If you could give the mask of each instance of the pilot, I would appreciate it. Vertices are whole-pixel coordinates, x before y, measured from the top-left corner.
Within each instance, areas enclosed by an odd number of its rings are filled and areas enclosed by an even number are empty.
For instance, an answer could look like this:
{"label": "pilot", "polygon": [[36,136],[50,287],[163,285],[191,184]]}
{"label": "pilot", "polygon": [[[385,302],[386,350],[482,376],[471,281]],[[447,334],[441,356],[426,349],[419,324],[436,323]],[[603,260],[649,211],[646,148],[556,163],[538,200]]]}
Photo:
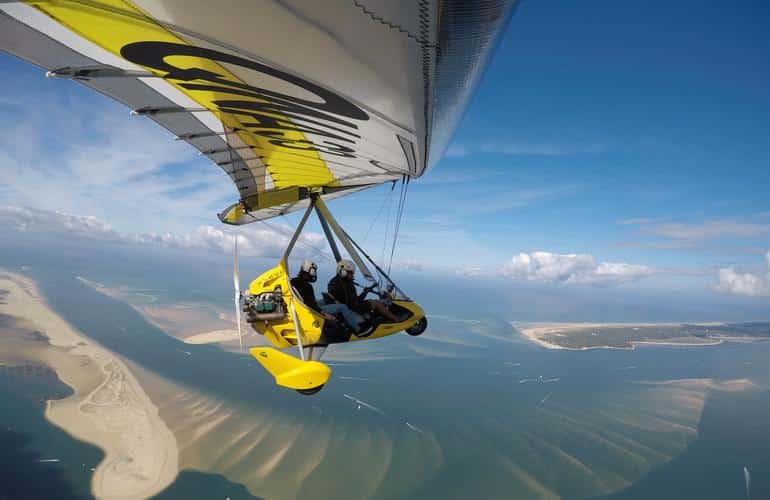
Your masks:
{"label": "pilot", "polygon": [[309,260],[305,260],[296,276],[289,281],[293,289],[305,305],[322,316],[325,320],[323,328],[322,336],[328,343],[344,342],[349,340],[350,334],[337,320],[334,316],[322,310],[316,299],[312,283],[317,280],[317,265],[313,262]]}
{"label": "pilot", "polygon": [[[355,264],[349,260],[340,260],[337,265],[337,273],[328,284],[328,293],[338,302],[347,306],[357,318],[350,318],[358,321],[355,325],[345,316],[346,322],[358,331],[363,321],[363,317],[373,311],[390,322],[396,323],[400,321],[387,307],[384,303],[378,300],[366,300],[365,297],[373,289],[370,287],[364,288],[360,294],[356,292],[354,281],[355,269]],[[324,306],[324,310],[328,311],[327,306]]]}

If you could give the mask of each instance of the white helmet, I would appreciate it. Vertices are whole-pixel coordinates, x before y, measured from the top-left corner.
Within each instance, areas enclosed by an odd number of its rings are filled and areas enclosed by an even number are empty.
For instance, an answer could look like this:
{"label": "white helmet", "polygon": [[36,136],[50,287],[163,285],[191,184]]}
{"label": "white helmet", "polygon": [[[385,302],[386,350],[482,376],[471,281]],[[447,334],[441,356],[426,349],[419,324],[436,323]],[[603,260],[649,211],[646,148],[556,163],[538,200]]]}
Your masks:
{"label": "white helmet", "polygon": [[337,275],[341,278],[345,278],[352,277],[356,269],[355,265],[352,261],[343,259],[337,263]]}
{"label": "white helmet", "polygon": [[317,265],[313,261],[309,260],[305,260],[302,264],[300,272],[306,273],[310,282],[315,282],[317,278]]}

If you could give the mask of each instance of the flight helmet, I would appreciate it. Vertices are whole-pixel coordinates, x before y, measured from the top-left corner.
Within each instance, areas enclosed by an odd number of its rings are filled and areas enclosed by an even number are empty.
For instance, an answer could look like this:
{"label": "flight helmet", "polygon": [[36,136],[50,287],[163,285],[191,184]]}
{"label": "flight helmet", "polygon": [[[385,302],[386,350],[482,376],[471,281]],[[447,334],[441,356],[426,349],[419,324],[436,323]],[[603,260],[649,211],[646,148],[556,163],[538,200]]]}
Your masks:
{"label": "flight helmet", "polygon": [[341,278],[345,279],[352,278],[355,272],[356,267],[354,263],[350,260],[342,259],[337,264],[337,275]]}
{"label": "flight helmet", "polygon": [[317,265],[313,261],[309,260],[305,260],[302,264],[300,271],[300,275],[304,273],[305,278],[310,282],[315,282],[317,279]]}

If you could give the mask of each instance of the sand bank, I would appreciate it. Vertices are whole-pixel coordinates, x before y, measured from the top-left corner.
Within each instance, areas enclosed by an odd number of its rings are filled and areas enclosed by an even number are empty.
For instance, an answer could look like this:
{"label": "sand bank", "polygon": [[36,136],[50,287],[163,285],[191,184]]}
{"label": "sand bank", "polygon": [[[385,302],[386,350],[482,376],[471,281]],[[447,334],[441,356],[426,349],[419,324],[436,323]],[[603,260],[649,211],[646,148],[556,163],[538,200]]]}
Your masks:
{"label": "sand bank", "polygon": [[[656,323],[540,323],[518,324],[512,321],[511,325],[519,331],[526,340],[548,349],[584,350],[595,349],[614,349],[631,350],[638,346],[649,345],[682,346],[704,346],[721,344],[725,339],[705,339],[701,341],[689,337],[678,340],[673,338],[665,340],[630,340],[631,347],[605,346],[595,346],[576,348],[562,346],[546,341],[543,337],[550,336],[561,336],[564,332],[604,328],[630,328],[634,329],[665,326],[679,326],[684,323],[666,323],[662,322]],[[714,322],[712,323],[698,323],[698,326],[723,326],[723,322]]]}
{"label": "sand bank", "polygon": [[[77,275],[78,280],[98,292],[131,306],[149,322],[170,336],[190,344],[200,344],[234,342],[238,342],[238,336],[235,319],[231,310],[224,311],[210,304],[189,302],[169,304],[155,296],[133,288],[123,287],[109,287],[103,284]],[[249,333],[248,325],[244,323],[244,335]]]}
{"label": "sand bank", "polygon": [[146,498],[157,493],[173,482],[178,472],[178,450],[175,438],[158,414],[158,410],[123,362],[112,353],[77,331],[47,306],[45,301],[32,281],[19,275],[0,271],[0,289],[6,291],[4,303],[0,302],[0,313],[14,317],[45,335],[51,345],[67,352],[66,357],[50,357],[64,361],[52,363],[59,377],[74,390],[74,395],[61,400],[48,401],[45,415],[48,420],[79,439],[100,447],[105,453],[105,457],[95,470],[92,480],[92,493],[99,498]]}
{"label": "sand bank", "polygon": [[[238,341],[239,338],[237,329],[230,330],[226,329],[224,330],[218,330],[197,334],[184,338],[184,342],[190,344],[204,344],[225,342],[234,341]],[[250,328],[247,323],[244,327]]]}
{"label": "sand bank", "polygon": [[518,325],[512,322],[512,326],[518,330],[524,338],[542,347],[549,349],[560,349],[577,350],[562,346],[545,341],[542,337],[549,335],[557,335],[566,330],[579,330],[593,328],[620,326],[636,327],[637,326],[650,326],[653,324],[622,324],[600,323],[544,323],[522,324]]}

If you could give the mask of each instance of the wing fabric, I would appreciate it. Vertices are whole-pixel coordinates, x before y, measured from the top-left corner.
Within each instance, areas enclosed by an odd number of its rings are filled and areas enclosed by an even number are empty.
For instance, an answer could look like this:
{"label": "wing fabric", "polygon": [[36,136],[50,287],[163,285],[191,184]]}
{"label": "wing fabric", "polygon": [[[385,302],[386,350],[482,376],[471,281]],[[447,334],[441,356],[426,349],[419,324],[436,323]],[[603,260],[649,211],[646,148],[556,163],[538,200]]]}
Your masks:
{"label": "wing fabric", "polygon": [[128,106],[135,114],[149,117],[210,158],[231,177],[239,193],[239,201],[219,214],[223,223],[244,224],[302,208],[312,191],[329,199],[404,177],[418,177],[439,158],[514,4],[514,0],[484,0],[470,8],[458,0],[420,0],[413,2],[365,0],[217,2],[191,2],[184,0],[35,0],[0,3],[0,48],[49,70],[49,76],[72,78]]}

